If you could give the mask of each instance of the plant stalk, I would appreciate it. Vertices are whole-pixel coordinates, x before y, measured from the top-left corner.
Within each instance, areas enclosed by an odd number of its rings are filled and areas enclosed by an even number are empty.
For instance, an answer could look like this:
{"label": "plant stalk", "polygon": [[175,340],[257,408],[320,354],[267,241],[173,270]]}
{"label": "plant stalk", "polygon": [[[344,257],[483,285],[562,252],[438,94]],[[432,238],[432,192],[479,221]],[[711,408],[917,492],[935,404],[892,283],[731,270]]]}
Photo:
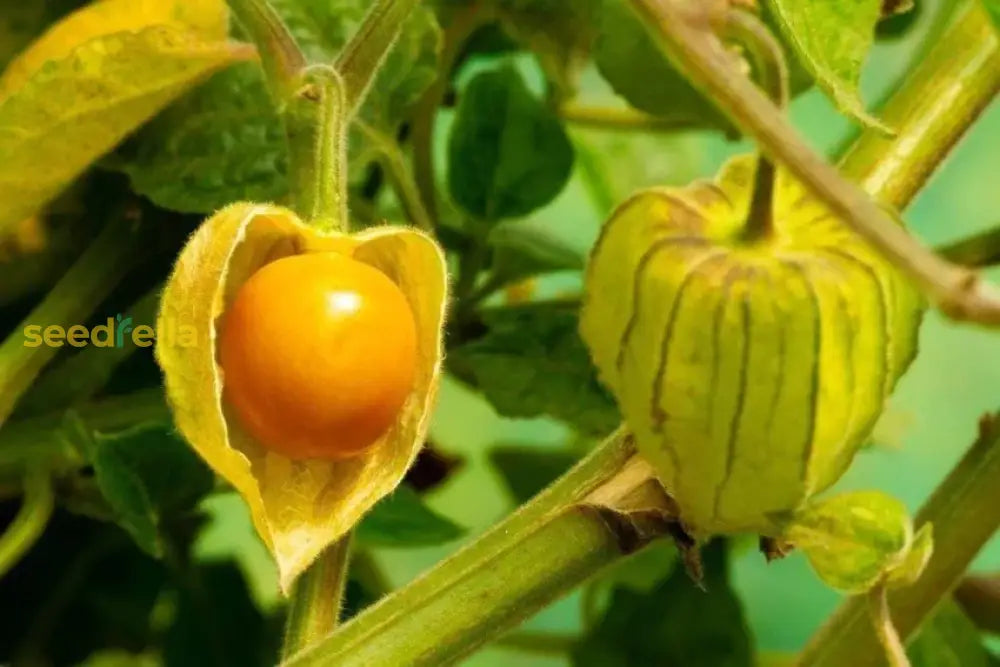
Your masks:
{"label": "plant stalk", "polygon": [[307,66],[307,60],[292,35],[271,5],[265,0],[228,0],[228,4],[239,22],[243,25],[259,53],[269,89],[278,108],[282,109],[288,100],[295,94],[300,76]]}
{"label": "plant stalk", "polygon": [[399,36],[402,26],[414,8],[419,4],[419,0],[376,0],[370,9],[358,31],[346,46],[338,58],[336,67],[344,82],[346,109],[348,115],[353,116],[363,101],[384,60]]}
{"label": "plant stalk", "polygon": [[285,127],[289,145],[289,171],[293,208],[302,218],[321,230],[348,231],[346,162],[348,115],[346,105],[344,83],[336,69],[327,65],[312,65],[303,72],[300,86],[290,100],[284,114]]}
{"label": "plant stalk", "polygon": [[[933,524],[936,548],[922,575],[913,585],[889,592],[888,603],[896,629],[905,641],[933,611],[939,602],[955,588],[974,557],[1000,527],[1000,505],[997,501],[997,490],[1000,486],[1000,424],[995,417],[983,418],[979,439],[931,496],[916,517],[914,525],[918,527],[928,522]],[[869,620],[864,597],[847,599],[811,639],[800,656],[799,667],[839,667],[846,664],[855,667],[875,667],[880,664],[879,642]]]}
{"label": "plant stalk", "polygon": [[[338,625],[341,601],[346,586],[352,539],[350,533],[327,548],[313,565],[303,573],[295,584],[287,613],[285,638],[282,648],[282,659],[286,659],[297,652],[306,648],[332,631]],[[330,604],[331,598],[336,604]]]}
{"label": "plant stalk", "polygon": [[[630,436],[619,430],[555,484],[471,544],[404,588],[383,599],[310,649],[294,656],[284,664],[298,666],[335,664],[376,666],[449,664],[506,631],[623,554],[632,551],[661,531],[666,501],[659,498],[623,501],[628,509],[609,507],[649,481],[649,471],[627,464],[634,454]],[[651,509],[649,514],[628,512],[640,505]]]}
{"label": "plant stalk", "polygon": [[[762,21],[751,12],[738,8],[732,8],[726,13],[724,29],[726,37],[741,46],[750,57],[757,83],[775,105],[783,111],[787,106],[789,95],[789,77],[787,63],[781,45]],[[751,200],[744,232],[746,242],[753,242],[770,236],[773,230],[773,200],[776,171],[773,162],[762,154],[757,161]]]}
{"label": "plant stalk", "polygon": [[[912,237],[860,186],[846,179],[810,147],[780,111],[738,68],[731,53],[727,51],[713,31],[712,7],[673,0],[630,0],[656,33],[664,50],[690,81],[703,90],[735,124],[758,142],[763,152],[789,170],[836,215],[879,250],[893,263],[912,277],[946,315],[960,321],[971,321],[992,326],[1000,325],[1000,289],[982,281],[975,272],[942,259]],[[996,57],[997,37],[985,24],[987,20],[981,7],[973,6],[960,22],[961,28],[973,33],[995,55],[986,66],[993,70],[984,78],[992,84],[987,92],[991,99],[1000,85],[1000,58]],[[966,86],[952,82],[957,90]]]}
{"label": "plant stalk", "polygon": [[879,584],[867,594],[872,625],[890,667],[910,667],[910,662],[906,654],[904,646],[894,625],[890,608],[888,602],[888,589],[884,582]]}
{"label": "plant stalk", "polygon": [[24,479],[22,507],[6,530],[0,537],[0,579],[4,576],[30,549],[42,534],[54,509],[54,496],[48,470],[37,465],[26,472]]}

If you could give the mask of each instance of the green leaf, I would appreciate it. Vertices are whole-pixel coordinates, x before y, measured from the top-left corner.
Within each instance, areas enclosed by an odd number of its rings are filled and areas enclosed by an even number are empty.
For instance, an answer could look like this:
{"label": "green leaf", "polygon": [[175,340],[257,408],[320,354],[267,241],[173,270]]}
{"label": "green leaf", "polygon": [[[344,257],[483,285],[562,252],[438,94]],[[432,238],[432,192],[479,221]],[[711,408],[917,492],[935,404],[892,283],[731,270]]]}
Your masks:
{"label": "green leaf", "polygon": [[865,592],[880,581],[884,576],[904,562],[913,538],[912,524],[905,506],[894,498],[878,491],[862,491],[838,494],[828,499],[814,502],[801,509],[786,530],[785,537],[798,548],[802,549],[819,577],[832,588],[851,593]]}
{"label": "green leaf", "polygon": [[162,207],[182,212],[210,213],[234,201],[280,201],[287,195],[287,146],[281,120],[269,99],[262,72],[258,64],[248,62],[221,73],[157,117],[127,148],[128,153],[119,156],[116,166],[130,176],[133,189]]}
{"label": "green leaf", "polygon": [[[247,64],[220,74],[161,114],[109,165],[129,174],[134,189],[160,206],[181,212],[210,213],[234,201],[282,201],[287,195],[287,144],[281,119],[271,103],[259,64]],[[420,96],[436,76],[442,34],[430,9],[418,8],[405,23],[393,50],[388,54],[357,117],[382,136],[394,138]],[[348,2],[303,3],[297,0],[281,0],[274,4],[306,53],[316,61],[331,61],[360,23],[370,3],[359,0]],[[355,183],[364,178],[366,168],[380,157],[378,145],[357,129],[350,131],[349,152],[350,178]]]}
{"label": "green leaf", "polygon": [[676,120],[679,125],[724,129],[731,126],[714,104],[693,87],[672,65],[638,17],[625,2],[618,0],[604,0],[600,24],[600,34],[597,41],[594,58],[599,71],[616,92],[636,108],[659,117]]}
{"label": "green leaf", "polygon": [[483,338],[453,350],[448,358],[449,366],[458,376],[474,383],[502,416],[518,418],[537,417],[547,415],[566,422],[585,434],[598,435],[608,433],[621,421],[615,403],[598,381],[587,351],[577,332],[578,316],[576,306],[557,304],[531,304],[521,307],[490,310],[483,316],[488,330]]}
{"label": "green leaf", "polygon": [[498,284],[509,284],[532,276],[566,270],[582,270],[585,261],[579,252],[567,246],[563,241],[552,234],[546,226],[533,221],[507,221],[497,225],[489,232],[488,243],[493,249],[492,271]]}
{"label": "green leaf", "polygon": [[642,593],[620,586],[613,591],[610,605],[600,622],[587,634],[572,653],[573,667],[617,667],[625,665],[682,665],[686,667],[748,667],[753,664],[753,655],[748,628],[739,600],[727,583],[725,571],[725,543],[716,541],[705,549],[706,591],[696,587],[682,567],[675,567],[671,575],[648,593]]}
{"label": "green leaf", "polygon": [[768,0],[769,7],[776,18],[782,33],[804,65],[841,111],[866,125],[889,131],[881,121],[867,112],[858,89],[862,67],[873,44],[876,26],[881,17],[882,0]]}
{"label": "green leaf", "polygon": [[506,67],[480,74],[470,82],[463,93],[449,142],[449,187],[454,200],[473,216],[490,221],[523,216],[548,203],[560,193],[569,179],[573,162],[573,148],[559,120],[542,102],[533,96],[515,69]]}
{"label": "green leaf", "polygon": [[387,496],[373,507],[372,511],[363,518],[355,533],[358,543],[370,547],[394,547],[407,548],[439,545],[459,538],[465,533],[464,529],[426,506],[418,494],[407,486],[400,486],[391,495]]}
{"label": "green leaf", "polygon": [[213,487],[214,475],[180,437],[163,425],[147,424],[114,434],[95,434],[90,447],[89,456],[98,486],[116,515],[118,522],[145,551],[157,557],[164,553],[159,529],[164,520],[191,510]]}
{"label": "green leaf", "polygon": [[953,600],[947,599],[938,609],[928,622],[923,625],[918,635],[912,640],[907,648],[907,653],[912,662],[912,667],[990,667],[990,656],[985,647],[978,629]]}
{"label": "green leaf", "polygon": [[564,473],[579,460],[580,455],[572,451],[548,451],[530,447],[516,446],[494,448],[489,455],[490,460],[513,497],[517,504],[522,504],[536,495]]}

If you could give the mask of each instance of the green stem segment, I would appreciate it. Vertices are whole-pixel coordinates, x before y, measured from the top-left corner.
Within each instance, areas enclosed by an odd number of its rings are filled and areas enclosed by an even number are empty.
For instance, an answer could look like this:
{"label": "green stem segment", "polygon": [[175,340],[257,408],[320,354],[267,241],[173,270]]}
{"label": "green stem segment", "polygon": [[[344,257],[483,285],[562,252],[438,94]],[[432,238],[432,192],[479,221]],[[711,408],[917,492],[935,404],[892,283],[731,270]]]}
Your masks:
{"label": "green stem segment", "polygon": [[357,33],[345,47],[337,60],[336,67],[344,81],[346,105],[349,114],[353,115],[363,100],[383,62],[399,35],[403,24],[413,10],[418,4],[418,0],[376,0]]}
{"label": "green stem segment", "polygon": [[888,602],[888,590],[886,585],[883,583],[878,585],[868,593],[869,607],[873,628],[890,667],[911,667],[903,644],[893,623],[891,612]]}
{"label": "green stem segment", "polygon": [[985,15],[973,2],[927,56],[921,59],[879,113],[879,117],[896,132],[890,137],[875,129],[865,131],[843,156],[839,164],[841,171],[858,183],[873,197],[890,207],[903,209],[923,187],[947,154],[958,142],[1000,90],[1000,41]]}
{"label": "green stem segment", "polygon": [[[955,588],[974,557],[1000,527],[1000,507],[996,495],[1000,482],[1000,424],[996,418],[987,418],[982,421],[980,438],[938,488],[917,515],[914,525],[933,524],[936,549],[921,577],[913,585],[889,592],[888,602],[896,629],[904,639],[910,636],[933,611],[941,599]],[[880,664],[879,642],[869,620],[864,598],[852,598],[845,602],[808,643],[800,658],[799,667],[838,667],[845,665],[860,667],[875,667]]]}
{"label": "green stem segment", "polygon": [[306,58],[278,14],[266,0],[228,0],[228,4],[236,17],[246,30],[258,50],[265,73],[268,85],[278,107],[283,108],[285,103],[295,94],[300,76],[307,64]]}
{"label": "green stem segment", "polygon": [[[47,364],[55,357],[61,346],[67,344],[66,332],[74,325],[82,325],[97,305],[101,303],[138,259],[138,237],[141,227],[130,216],[120,214],[105,226],[98,236],[47,295],[0,345],[0,424],[5,423],[21,396],[25,393]],[[61,327],[64,334],[60,339],[29,341],[25,334],[28,327],[37,327],[40,334],[51,326]]]}
{"label": "green stem segment", "polygon": [[343,231],[348,230],[346,157],[348,112],[346,104],[344,83],[336,69],[326,65],[313,65],[303,72],[301,84],[286,106],[284,117],[290,152],[290,176],[293,207],[299,215],[320,229]]}
{"label": "green stem segment", "polygon": [[282,660],[309,646],[331,632],[338,625],[341,602],[346,585],[351,547],[351,538],[349,534],[328,547],[320,557],[297,581],[289,604],[284,642],[282,648]]}
{"label": "green stem segment", "polygon": [[54,496],[48,471],[40,465],[27,471],[24,480],[23,504],[19,512],[0,538],[0,579],[6,574],[35,543],[44,531],[54,507]]}
{"label": "green stem segment", "polygon": [[[662,516],[663,505],[649,515],[651,522],[610,507],[614,499],[628,495],[617,486],[618,481],[631,490],[650,480],[646,472],[627,465],[634,452],[630,437],[620,431],[601,444],[593,453],[551,487],[475,541],[403,589],[393,593],[305,652],[295,655],[285,664],[298,666],[335,664],[345,666],[441,665],[450,663],[500,634],[561,595],[605,565],[636,548],[663,529],[654,519]],[[655,509],[658,501],[632,503]],[[607,495],[593,494],[601,489],[607,490]]]}
{"label": "green stem segment", "polygon": [[[753,64],[755,76],[760,87],[780,110],[786,109],[789,97],[789,77],[787,64],[781,45],[762,21],[755,15],[743,9],[733,8],[726,13],[723,29],[726,37],[744,48]],[[762,154],[758,161],[745,232],[745,241],[751,242],[768,237],[773,230],[773,202],[775,171],[774,163]]]}
{"label": "green stem segment", "polygon": [[[966,268],[954,265],[939,257],[912,237],[861,187],[845,178],[810,147],[780,111],[736,66],[733,58],[711,30],[710,8],[674,0],[630,0],[661,39],[662,46],[678,67],[717,104],[738,127],[758,141],[763,152],[783,165],[835,214],[914,279],[945,313],[957,320],[973,321],[993,326],[1000,325],[1000,291]],[[989,90],[975,91],[974,98],[984,93],[992,97],[1000,80],[1000,58],[996,57],[998,38],[985,24],[987,20],[981,8],[973,6],[957,28],[994,55],[982,83],[991,83]],[[964,85],[951,81],[956,90],[969,89]],[[962,115],[962,108],[953,111]]]}

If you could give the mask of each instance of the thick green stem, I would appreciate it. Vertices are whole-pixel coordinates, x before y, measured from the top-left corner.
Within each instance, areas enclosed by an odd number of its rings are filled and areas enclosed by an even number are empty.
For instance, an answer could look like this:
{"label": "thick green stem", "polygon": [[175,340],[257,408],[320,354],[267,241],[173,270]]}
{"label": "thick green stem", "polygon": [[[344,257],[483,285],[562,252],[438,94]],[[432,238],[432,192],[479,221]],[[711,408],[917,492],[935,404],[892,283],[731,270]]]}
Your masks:
{"label": "thick green stem", "polygon": [[48,471],[42,467],[35,467],[27,471],[24,480],[23,504],[18,514],[0,537],[0,579],[4,576],[30,549],[42,534],[54,509],[54,498]]}
{"label": "thick green stem", "polygon": [[890,137],[875,129],[866,131],[845,153],[839,164],[841,171],[858,183],[873,197],[890,207],[904,208],[923,187],[943,160],[1000,90],[1000,42],[982,12],[974,7],[965,11],[929,54],[920,60],[896,92],[879,112],[879,117],[896,132]]}
{"label": "thick green stem", "polygon": [[[915,526],[933,523],[936,548],[923,574],[913,585],[890,592],[888,601],[895,627],[905,641],[932,612],[942,598],[953,590],[977,553],[1000,527],[1000,505],[997,501],[997,490],[1000,486],[1000,428],[995,418],[987,418],[982,421],[980,438],[932,495],[916,517]],[[880,665],[879,643],[868,617],[865,598],[854,597],[846,601],[808,643],[800,658],[799,667],[867,667]]]}
{"label": "thick green stem", "polygon": [[[111,221],[48,294],[0,345],[0,426],[6,421],[20,398],[66,342],[65,330],[75,325],[82,325],[86,319],[119,282],[138,258],[138,232],[143,227],[128,216],[120,215]],[[61,340],[28,339],[28,327],[36,327],[40,336],[49,326],[63,328]]]}
{"label": "thick green stem", "polygon": [[293,207],[299,215],[320,229],[346,231],[349,225],[347,210],[346,144],[347,112],[343,82],[338,72],[332,67],[324,65],[313,65],[303,73],[300,87],[289,101],[284,117],[290,152],[290,176]]}
{"label": "thick green stem", "polygon": [[258,51],[265,72],[268,85],[277,106],[283,108],[288,99],[292,97],[298,87],[299,78],[307,64],[306,58],[278,14],[266,0],[228,0],[229,5],[237,19],[247,31]]}
{"label": "thick green stem", "polygon": [[[653,531],[628,521],[614,522],[615,511],[596,509],[609,503],[599,497],[595,503],[579,504],[632,466],[625,466],[634,453],[629,436],[619,431],[555,484],[469,545],[406,587],[385,598],[309,650],[293,657],[287,665],[440,665],[450,663],[503,632],[558,597],[614,559],[639,546]],[[649,480],[641,475],[629,480],[633,486]],[[622,538],[632,526],[632,543]]]}
{"label": "thick green stem", "polygon": [[338,624],[342,598],[346,586],[351,547],[351,536],[347,535],[328,547],[314,564],[307,569],[296,581],[288,609],[284,642],[282,648],[282,659],[286,659],[292,655],[308,647],[332,631]]}
{"label": "thick green stem", "polygon": [[[945,313],[957,320],[973,321],[993,326],[1000,325],[1000,289],[981,280],[976,273],[942,259],[913,238],[861,187],[845,178],[810,147],[780,111],[739,69],[732,54],[726,50],[713,31],[712,7],[673,0],[630,0],[661,39],[664,50],[695,85],[701,88],[738,127],[757,140],[763,152],[786,168],[841,219],[914,279]],[[980,24],[987,20],[981,8],[975,7],[961,21],[958,30],[965,31],[967,37],[984,42],[984,48],[997,52],[997,36]],[[1000,75],[1000,59],[994,56],[987,65],[997,71],[980,81],[991,84],[988,90],[971,91],[970,95],[977,99],[985,92],[991,97],[997,90],[996,80]],[[963,88],[965,83],[953,83],[957,89]]]}
{"label": "thick green stem", "polygon": [[376,0],[356,34],[346,46],[338,58],[336,67],[344,80],[346,108],[349,115],[353,115],[364,99],[383,62],[399,35],[403,24],[413,10],[418,4],[420,0]]}

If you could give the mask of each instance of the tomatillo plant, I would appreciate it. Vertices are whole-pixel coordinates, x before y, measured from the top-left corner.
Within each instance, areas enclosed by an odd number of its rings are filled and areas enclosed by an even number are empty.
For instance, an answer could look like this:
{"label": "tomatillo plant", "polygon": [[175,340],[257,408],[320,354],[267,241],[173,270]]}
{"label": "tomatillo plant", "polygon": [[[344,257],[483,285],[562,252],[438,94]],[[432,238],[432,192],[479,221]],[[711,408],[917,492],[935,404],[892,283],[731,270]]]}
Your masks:
{"label": "tomatillo plant", "polygon": [[[997,263],[1000,233],[971,229],[987,161],[958,157],[946,181],[949,212],[914,218],[918,230],[954,237],[937,253],[911,235],[903,211],[1000,90],[1000,45],[988,0],[895,3],[878,0],[597,0],[151,1],[95,0],[73,11],[62,2],[0,11],[0,318],[12,330],[0,346],[0,516],[0,664],[94,663],[385,666],[455,664],[490,643],[498,664],[520,664],[529,652],[578,667],[668,665],[890,665],[990,664],[990,587],[950,597],[1000,523],[1000,431],[996,416],[982,417],[977,440],[918,512],[884,491],[918,499],[968,439],[951,427],[988,408],[991,332],[955,332],[936,314],[992,328],[1000,319],[1000,297],[977,271]],[[802,140],[787,111],[795,97],[813,88],[858,132],[833,161]],[[914,61],[882,105],[868,105],[857,85],[874,44],[890,38]],[[551,608],[558,633],[514,628],[578,586],[580,603]],[[707,137],[750,140],[709,176]],[[759,563],[785,558],[806,560],[817,576],[803,581],[782,564],[758,574]],[[922,413],[896,449],[900,402]],[[821,629],[814,622],[828,611],[821,585],[847,597]],[[826,118],[805,105],[793,117],[811,135]],[[878,81],[888,53],[877,49],[867,76]],[[961,397],[945,387],[968,364]],[[503,444],[510,425],[533,442]],[[521,507],[494,524],[508,495]],[[450,542],[493,524],[452,553]]]}

